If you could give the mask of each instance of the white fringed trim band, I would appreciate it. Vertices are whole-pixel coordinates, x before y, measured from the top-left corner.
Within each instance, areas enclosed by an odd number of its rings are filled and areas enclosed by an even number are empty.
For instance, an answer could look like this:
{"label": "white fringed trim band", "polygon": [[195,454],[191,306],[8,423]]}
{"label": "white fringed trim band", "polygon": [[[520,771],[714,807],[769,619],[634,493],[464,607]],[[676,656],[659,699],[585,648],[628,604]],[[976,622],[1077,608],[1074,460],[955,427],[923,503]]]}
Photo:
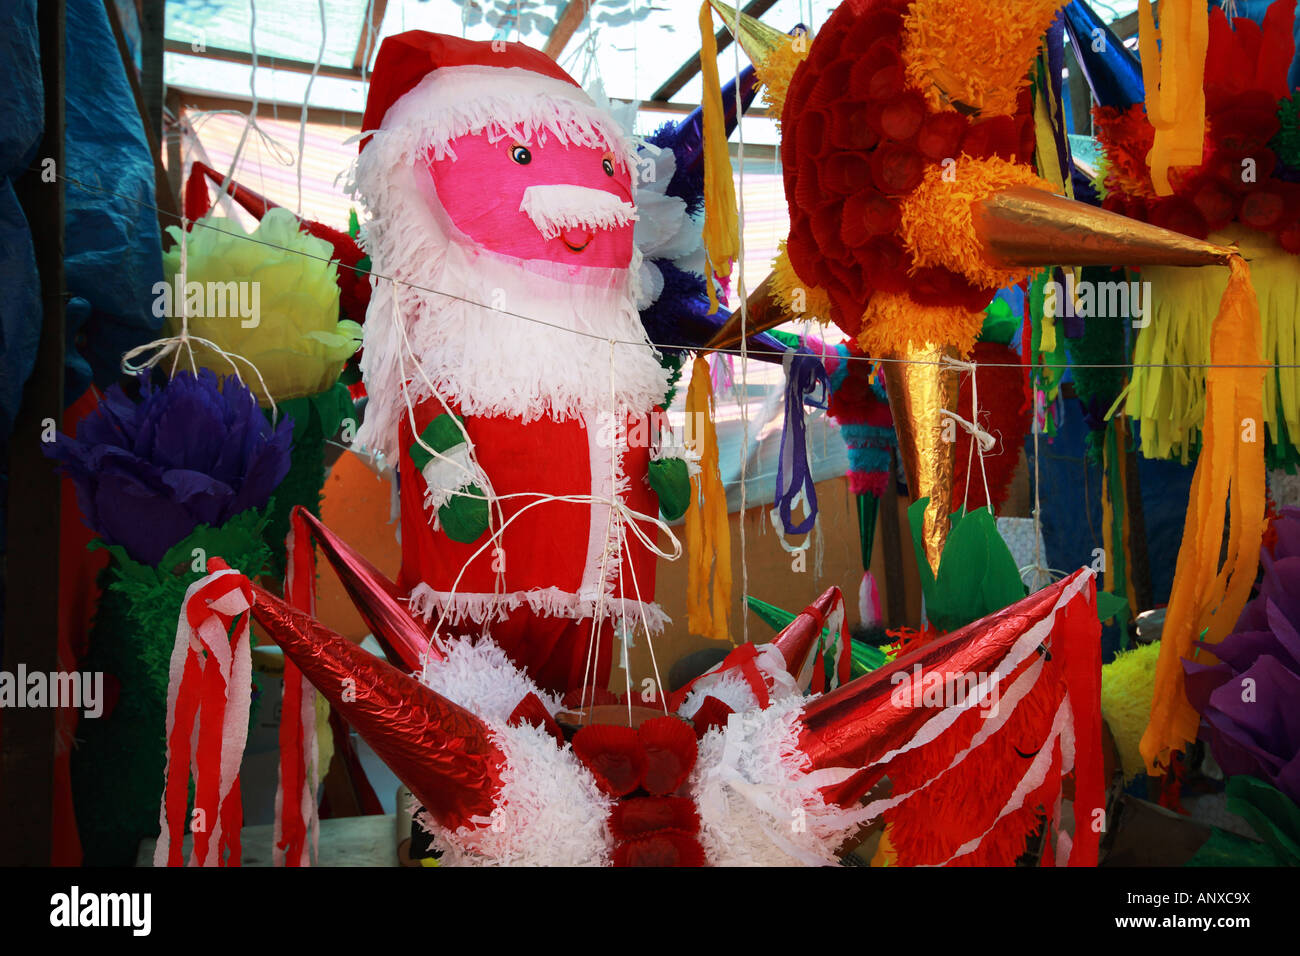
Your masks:
{"label": "white fringed trim band", "polygon": [[421,582],[409,594],[410,613],[427,621],[444,608],[448,609],[446,623],[459,624],[467,619],[480,624],[503,620],[513,611],[527,604],[534,613],[546,617],[568,618],[577,620],[595,617],[601,604],[606,617],[617,621],[621,619],[632,626],[640,623],[643,614],[652,634],[660,633],[671,620],[658,604],[607,596],[603,601],[567,592],[555,587],[505,593],[482,593],[437,591]]}
{"label": "white fringed trim band", "polygon": [[382,140],[400,136],[408,152],[407,160],[431,152],[436,160],[456,156],[449,143],[457,137],[485,132],[495,141],[510,136],[524,143],[544,143],[548,133],[561,143],[609,149],[619,164],[628,167],[635,161],[633,144],[610,118],[578,86],[521,68],[466,66],[433,70],[389,108],[379,130],[361,155]]}

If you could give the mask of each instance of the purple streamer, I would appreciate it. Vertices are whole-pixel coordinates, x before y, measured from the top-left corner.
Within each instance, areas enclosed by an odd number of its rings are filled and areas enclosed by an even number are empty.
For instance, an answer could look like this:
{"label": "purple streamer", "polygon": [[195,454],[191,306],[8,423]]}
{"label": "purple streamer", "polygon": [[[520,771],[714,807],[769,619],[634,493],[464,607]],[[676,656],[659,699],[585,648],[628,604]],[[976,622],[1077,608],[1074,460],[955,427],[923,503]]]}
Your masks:
{"label": "purple streamer", "polygon": [[[805,406],[825,409],[829,394],[829,381],[821,358],[800,347],[799,351],[789,353],[785,397],[785,407],[776,486],[776,502],[784,533],[788,535],[805,534],[814,527],[818,511],[817,498],[809,464]],[[793,525],[792,505],[802,490],[807,498],[807,516],[799,525]]]}

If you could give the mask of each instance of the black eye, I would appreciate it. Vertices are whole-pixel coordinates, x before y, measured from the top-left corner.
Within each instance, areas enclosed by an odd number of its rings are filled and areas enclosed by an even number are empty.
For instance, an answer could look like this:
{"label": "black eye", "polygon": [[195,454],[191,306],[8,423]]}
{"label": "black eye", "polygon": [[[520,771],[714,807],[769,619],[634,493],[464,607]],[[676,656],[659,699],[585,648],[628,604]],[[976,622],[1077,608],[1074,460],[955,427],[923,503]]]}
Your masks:
{"label": "black eye", "polygon": [[514,145],[510,151],[510,157],[515,164],[526,165],[530,163],[533,156],[527,147],[520,145]]}
{"label": "black eye", "polygon": [[607,157],[602,160],[602,166],[606,175],[610,177],[614,177],[614,164],[610,158]]}

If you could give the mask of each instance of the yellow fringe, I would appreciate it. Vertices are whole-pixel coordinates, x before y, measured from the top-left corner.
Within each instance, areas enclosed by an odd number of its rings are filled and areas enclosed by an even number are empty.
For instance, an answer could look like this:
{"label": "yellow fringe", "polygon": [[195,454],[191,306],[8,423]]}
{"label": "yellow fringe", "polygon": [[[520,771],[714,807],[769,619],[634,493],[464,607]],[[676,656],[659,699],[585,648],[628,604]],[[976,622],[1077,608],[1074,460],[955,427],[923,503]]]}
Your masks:
{"label": "yellow fringe", "polygon": [[778,242],[778,252],[772,263],[771,279],[773,293],[784,311],[796,319],[811,318],[824,324],[829,320],[831,305],[829,295],[821,288],[801,281],[789,260],[786,248],[786,239]]}
{"label": "yellow fringe", "polygon": [[957,307],[920,306],[907,295],[877,292],[873,295],[863,316],[862,330],[858,338],[858,345],[866,355],[874,357],[897,354],[938,342],[955,346],[964,357],[970,354],[983,324],[983,311],[973,312]]}
{"label": "yellow fringe", "polygon": [[686,403],[687,421],[695,424],[687,430],[686,444],[700,456],[700,472],[691,479],[692,499],[684,519],[689,556],[688,575],[688,626],[691,633],[713,640],[732,640],[729,624],[731,604],[731,564],[728,507],[719,469],[719,456],[714,419],[714,404],[709,366],[702,354],[694,360]]}
{"label": "yellow fringe", "polygon": [[932,110],[952,109],[948,101],[955,100],[977,109],[983,117],[1008,116],[1016,113],[1018,93],[1027,85],[1029,69],[1044,34],[1062,4],[1062,0],[1022,0],[981,3],[974,15],[969,0],[913,0],[905,17],[903,54],[906,76],[910,85],[925,95]]}
{"label": "yellow fringe", "polygon": [[[1260,364],[1263,352],[1260,314],[1247,263],[1238,255],[1230,261],[1231,274],[1211,331],[1211,360],[1217,367],[1208,370],[1202,448],[1194,474],[1183,536],[1161,640],[1151,715],[1139,747],[1150,774],[1166,769],[1173,755],[1197,736],[1199,716],[1185,697],[1183,658],[1213,663],[1213,656],[1193,646],[1202,633],[1207,644],[1217,644],[1231,631],[1250,595],[1258,566],[1265,521],[1265,466],[1262,428],[1264,369],[1239,367]],[[1230,508],[1229,533],[1224,560],[1220,566],[1226,506]]]}
{"label": "yellow fringe", "polygon": [[[699,21],[701,36],[701,69],[703,81],[704,195],[705,219],[703,237],[709,267],[718,278],[730,276],[732,260],[738,255],[739,247],[737,203],[728,148],[717,61],[717,47],[712,25],[711,7],[706,0],[700,8]],[[718,304],[713,283],[706,283],[710,305],[710,314],[716,313]]]}
{"label": "yellow fringe", "polygon": [[1147,115],[1155,131],[1154,143],[1148,157],[1152,183],[1158,196],[1169,196],[1174,193],[1167,174],[1171,166],[1199,167],[1202,163],[1205,126],[1204,68],[1208,44],[1208,10],[1203,0],[1160,0],[1161,28],[1156,30],[1150,0],[1139,0],[1139,46],[1146,96]]}
{"label": "yellow fringe", "polygon": [[764,86],[762,98],[779,126],[789,86],[798,67],[807,57],[813,38],[811,34],[799,38],[791,37],[790,42],[779,45],[760,64],[756,64],[756,71]]}
{"label": "yellow fringe", "polygon": [[995,267],[988,263],[973,224],[972,204],[1011,186],[1027,186],[1051,192],[1051,187],[1026,165],[1012,164],[998,157],[975,159],[963,154],[954,166],[930,165],[922,183],[902,201],[900,233],[917,266],[940,266],[962,275],[977,285],[993,288],[1001,288],[1018,282],[1029,274],[1029,269]]}
{"label": "yellow fringe", "polygon": [[[1151,301],[1146,303],[1146,324],[1137,334],[1131,383],[1124,401],[1124,414],[1140,422],[1142,455],[1151,458],[1174,458],[1188,463],[1205,414],[1206,370],[1202,367],[1150,367],[1154,365],[1203,366],[1211,361],[1210,327],[1228,280],[1221,270],[1208,268],[1144,267],[1137,279],[1150,283]],[[1236,224],[1209,237],[1211,241],[1226,245],[1236,244],[1249,260],[1261,314],[1263,361],[1280,365],[1267,375],[1262,425],[1274,441],[1280,440],[1284,424],[1290,443],[1300,443],[1300,369],[1294,368],[1300,355],[1300,324],[1291,319],[1300,314],[1300,261],[1280,248],[1272,238]]]}

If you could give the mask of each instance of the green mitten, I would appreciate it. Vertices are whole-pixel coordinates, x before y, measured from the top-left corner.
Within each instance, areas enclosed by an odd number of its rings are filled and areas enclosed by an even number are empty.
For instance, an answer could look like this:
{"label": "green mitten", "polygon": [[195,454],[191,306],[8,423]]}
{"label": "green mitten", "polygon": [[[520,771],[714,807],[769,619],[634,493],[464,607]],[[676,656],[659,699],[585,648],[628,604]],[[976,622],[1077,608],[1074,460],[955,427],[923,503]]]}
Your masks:
{"label": "green mitten", "polygon": [[487,530],[489,522],[488,504],[481,489],[476,485],[471,485],[464,489],[465,494],[456,494],[437,511],[443,532],[454,541],[461,543],[470,543],[476,540]]}
{"label": "green mitten", "polygon": [[427,465],[434,457],[423,445],[426,445],[439,453],[445,453],[454,446],[464,442],[464,437],[456,422],[464,420],[443,412],[435,418],[424,429],[420,436],[423,444],[419,441],[414,442],[409,446],[408,452],[417,470],[422,472]]}
{"label": "green mitten", "polygon": [[[438,509],[439,523],[449,538],[460,543],[470,543],[480,537],[488,528],[488,504],[480,487],[475,483],[452,490],[463,490],[464,494],[455,494]],[[464,420],[445,413],[434,418],[423,430],[418,441],[411,444],[407,452],[421,474],[434,458],[425,445],[439,453],[451,455],[463,450],[464,436],[457,422]]]}
{"label": "green mitten", "polygon": [[672,522],[683,516],[689,506],[691,494],[691,486],[686,460],[679,458],[664,458],[649,462],[649,483],[658,496],[660,509],[665,518]]}

